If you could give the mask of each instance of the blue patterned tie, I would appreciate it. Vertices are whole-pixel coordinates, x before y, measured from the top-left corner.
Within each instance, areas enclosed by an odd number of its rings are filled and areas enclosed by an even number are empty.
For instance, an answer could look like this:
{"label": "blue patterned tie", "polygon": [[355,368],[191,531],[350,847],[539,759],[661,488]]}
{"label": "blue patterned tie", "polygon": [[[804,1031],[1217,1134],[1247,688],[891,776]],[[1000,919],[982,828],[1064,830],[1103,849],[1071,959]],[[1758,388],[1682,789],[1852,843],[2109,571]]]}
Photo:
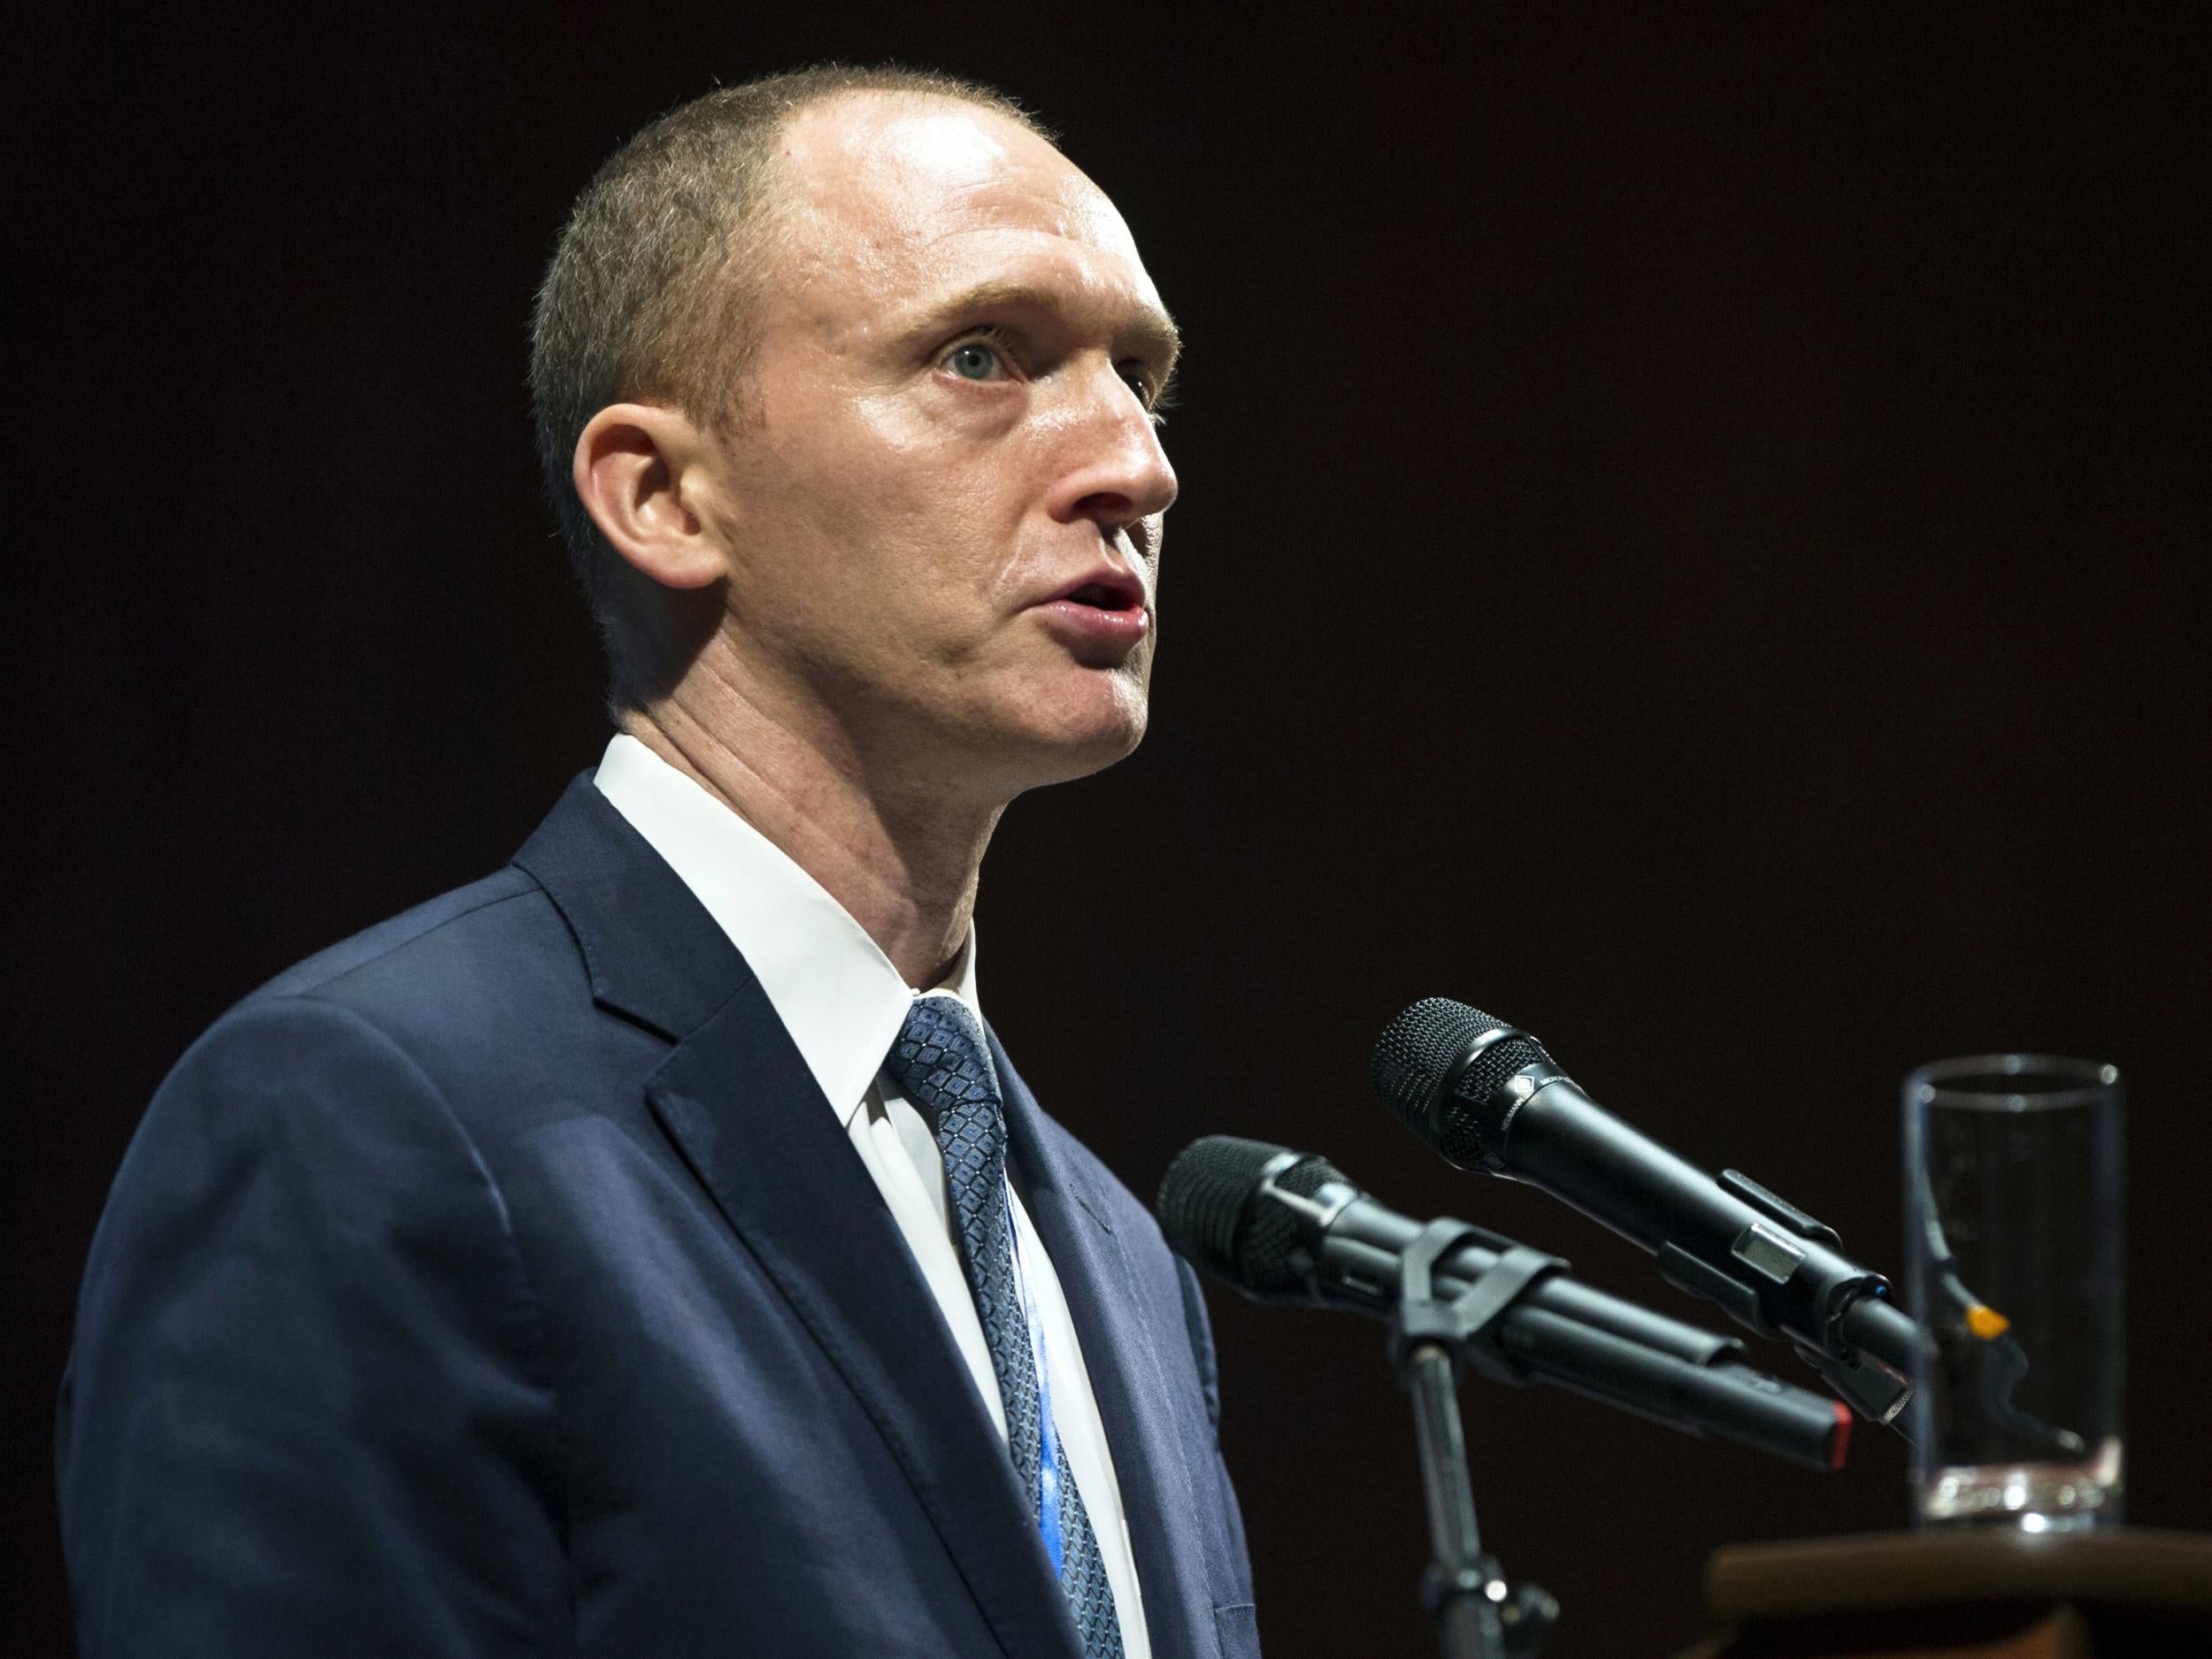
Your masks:
{"label": "blue patterned tie", "polygon": [[[917,997],[886,1065],[912,1103],[933,1118],[965,1268],[1005,1409],[1012,1462],[1048,1541],[1056,1529],[1060,1541],[1059,1572],[1087,1659],[1121,1659],[1123,1648],[1118,1613],[1088,1517],[1047,1409],[1042,1408],[1021,1281],[1015,1264],[1006,1178],[1006,1126],[999,1086],[979,1021],[964,1003],[951,996]],[[1059,1470],[1056,1528],[1046,1525],[1042,1485],[1048,1434],[1051,1465]]]}

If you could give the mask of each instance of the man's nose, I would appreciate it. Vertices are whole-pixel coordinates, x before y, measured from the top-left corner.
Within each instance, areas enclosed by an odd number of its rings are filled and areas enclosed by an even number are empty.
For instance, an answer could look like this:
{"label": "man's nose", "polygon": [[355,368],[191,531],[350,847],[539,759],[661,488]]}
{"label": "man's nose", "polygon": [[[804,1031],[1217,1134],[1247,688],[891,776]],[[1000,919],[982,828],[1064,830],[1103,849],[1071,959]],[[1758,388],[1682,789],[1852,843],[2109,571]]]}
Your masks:
{"label": "man's nose", "polygon": [[1056,484],[1048,504],[1052,516],[1065,522],[1087,517],[1110,532],[1164,511],[1179,493],[1177,477],[1162,445],[1157,426],[1135,389],[1117,372],[1107,370],[1091,379],[1085,388],[1081,409],[1071,411],[1070,465]]}

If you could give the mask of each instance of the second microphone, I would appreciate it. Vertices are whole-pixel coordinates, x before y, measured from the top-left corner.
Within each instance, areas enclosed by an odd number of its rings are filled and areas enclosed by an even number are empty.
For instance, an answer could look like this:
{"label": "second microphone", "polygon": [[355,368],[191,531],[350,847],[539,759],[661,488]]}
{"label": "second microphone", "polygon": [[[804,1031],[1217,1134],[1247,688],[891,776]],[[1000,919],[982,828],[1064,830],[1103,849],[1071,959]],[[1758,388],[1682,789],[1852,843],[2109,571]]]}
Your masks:
{"label": "second microphone", "polygon": [[[1169,1242],[1190,1261],[1256,1300],[1344,1308],[1387,1319],[1397,1298],[1402,1253],[1423,1231],[1422,1225],[1371,1200],[1324,1159],[1243,1138],[1212,1135],[1194,1143],[1177,1157],[1163,1182],[1156,1211]],[[1734,1363],[1740,1345],[1554,1274],[1538,1282],[1499,1319],[1498,1347],[1531,1378],[1559,1384],[1690,1432],[1727,1438],[1816,1470],[1840,1468],[1847,1445],[1849,1416],[1832,1402]],[[1470,1285],[1494,1268],[1514,1242],[1471,1227],[1473,1241],[1448,1256],[1437,1268],[1440,1294]]]}

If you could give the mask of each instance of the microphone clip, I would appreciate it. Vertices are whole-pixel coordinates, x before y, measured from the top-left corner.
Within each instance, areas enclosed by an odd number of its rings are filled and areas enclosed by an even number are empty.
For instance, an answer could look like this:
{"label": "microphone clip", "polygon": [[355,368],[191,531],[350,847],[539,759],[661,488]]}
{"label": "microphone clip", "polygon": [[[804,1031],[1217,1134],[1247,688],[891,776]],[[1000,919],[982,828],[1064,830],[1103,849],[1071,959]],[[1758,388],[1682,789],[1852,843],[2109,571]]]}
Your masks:
{"label": "microphone clip", "polygon": [[1532,1375],[1508,1356],[1496,1337],[1502,1317],[1545,1277],[1565,1270],[1565,1261],[1521,1246],[1509,1246],[1494,1266],[1448,1302],[1435,1294],[1434,1267],[1471,1239],[1494,1242],[1494,1234],[1441,1217],[1426,1225],[1401,1254],[1399,1294],[1391,1322],[1389,1349],[1395,1373],[1412,1398],[1433,1558],[1423,1579],[1423,1601],[1433,1618],[1445,1659],[1535,1659],[1558,1611],[1558,1602],[1536,1585],[1509,1586],[1495,1560],[1481,1550],[1457,1398],[1459,1367],[1466,1362],[1494,1380],[1526,1385]]}
{"label": "microphone clip", "polygon": [[1467,1363],[1489,1379],[1525,1386],[1532,1379],[1526,1369],[1510,1357],[1497,1339],[1500,1319],[1545,1278],[1569,1270],[1566,1260],[1516,1244],[1501,1254],[1495,1264],[1449,1302],[1438,1299],[1433,1286],[1434,1266],[1470,1240],[1488,1244],[1495,1236],[1446,1217],[1429,1222],[1401,1256],[1400,1293],[1391,1323],[1389,1350],[1393,1365],[1402,1380],[1408,1375],[1409,1356],[1424,1344],[1442,1348],[1456,1363]]}

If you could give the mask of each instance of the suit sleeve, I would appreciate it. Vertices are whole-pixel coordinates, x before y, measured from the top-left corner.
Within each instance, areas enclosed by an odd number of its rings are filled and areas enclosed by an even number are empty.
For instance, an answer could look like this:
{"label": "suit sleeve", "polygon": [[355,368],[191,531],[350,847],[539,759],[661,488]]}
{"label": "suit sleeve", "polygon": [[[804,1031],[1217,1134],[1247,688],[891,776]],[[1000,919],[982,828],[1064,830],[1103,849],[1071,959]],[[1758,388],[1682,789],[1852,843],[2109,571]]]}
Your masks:
{"label": "suit sleeve", "polygon": [[274,998],[236,1010],[193,1048],[157,1094],[120,1170],[88,1264],[58,1427],[58,1472],[73,1598],[86,1659],[149,1655],[482,1655],[570,1652],[572,1624],[553,1402],[536,1310],[496,1185],[440,1094],[400,1048],[357,1013],[313,998]]}

